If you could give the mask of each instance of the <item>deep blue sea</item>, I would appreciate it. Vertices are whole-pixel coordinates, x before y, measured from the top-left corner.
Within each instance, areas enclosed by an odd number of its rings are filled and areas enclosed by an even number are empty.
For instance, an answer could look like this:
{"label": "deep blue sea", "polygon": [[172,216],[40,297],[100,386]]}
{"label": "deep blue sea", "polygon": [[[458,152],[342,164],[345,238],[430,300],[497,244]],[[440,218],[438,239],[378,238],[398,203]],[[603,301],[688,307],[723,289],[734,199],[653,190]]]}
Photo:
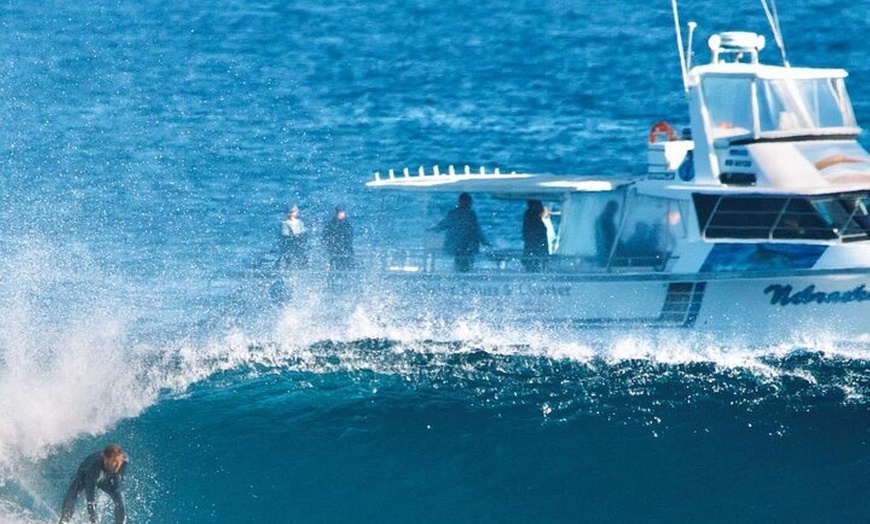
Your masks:
{"label": "deep blue sea", "polygon": [[[806,342],[773,347],[750,347],[691,333],[632,332],[551,337],[468,324],[437,337],[424,325],[384,325],[360,310],[335,318],[328,296],[276,303],[263,289],[262,270],[273,256],[281,219],[293,203],[314,228],[339,204],[347,207],[361,247],[402,240],[421,222],[418,202],[374,195],[363,187],[376,169],[456,164],[550,173],[614,174],[643,172],[648,126],[660,119],[687,124],[669,0],[515,0],[509,3],[450,0],[212,0],[208,2],[13,0],[0,5],[0,524],[55,522],[65,489],[82,457],[114,441],[126,447],[131,461],[124,489],[130,523],[500,523],[870,523],[870,341],[835,341],[783,324]],[[778,4],[790,64],[846,68],[858,121],[870,127],[870,2],[849,0],[792,0]],[[716,30],[754,30],[768,35],[767,60],[779,58],[759,2],[683,1],[681,22],[696,21],[695,63],[708,60],[705,39]],[[112,521],[106,496],[99,498],[103,523]],[[74,522],[87,522],[81,500]]]}

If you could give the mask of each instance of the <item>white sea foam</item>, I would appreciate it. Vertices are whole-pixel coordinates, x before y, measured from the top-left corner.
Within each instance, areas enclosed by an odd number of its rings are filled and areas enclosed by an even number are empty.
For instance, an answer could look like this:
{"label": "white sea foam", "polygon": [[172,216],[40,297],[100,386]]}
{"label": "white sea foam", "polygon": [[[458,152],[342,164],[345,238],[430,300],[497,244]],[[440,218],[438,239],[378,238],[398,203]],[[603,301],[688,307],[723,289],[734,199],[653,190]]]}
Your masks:
{"label": "white sea foam", "polygon": [[37,242],[32,242],[27,249],[16,254],[6,268],[8,278],[3,284],[0,306],[0,421],[0,472],[10,468],[16,460],[36,458],[80,434],[97,434],[105,430],[121,418],[134,415],[154,400],[154,393],[141,385],[142,365],[126,337],[126,309],[93,284],[94,267],[87,258],[68,251],[61,253]]}

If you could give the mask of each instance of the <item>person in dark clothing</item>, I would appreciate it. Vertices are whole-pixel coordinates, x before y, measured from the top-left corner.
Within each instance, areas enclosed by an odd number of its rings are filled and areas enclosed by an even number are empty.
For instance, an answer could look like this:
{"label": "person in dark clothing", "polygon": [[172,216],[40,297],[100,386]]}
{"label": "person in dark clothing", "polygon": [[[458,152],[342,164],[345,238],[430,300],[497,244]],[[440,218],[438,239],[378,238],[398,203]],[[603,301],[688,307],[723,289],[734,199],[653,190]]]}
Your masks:
{"label": "person in dark clothing", "polygon": [[489,245],[484,237],[476,215],[472,208],[472,198],[467,192],[459,195],[457,206],[450,211],[447,216],[438,223],[432,230],[446,232],[444,248],[446,252],[454,256],[454,267],[457,272],[468,272],[472,267],[475,255],[479,252],[480,244]]}
{"label": "person in dark clothing", "polygon": [[333,270],[347,270],[353,268],[353,228],[347,217],[346,211],[341,207],[337,207],[334,217],[330,221],[324,228],[322,236],[322,243],[329,257],[329,268]]}
{"label": "person in dark clothing", "polygon": [[126,517],[125,507],[121,493],[121,479],[127,467],[127,457],[119,445],[109,444],[104,449],[89,456],[81,463],[76,474],[69,487],[63,502],[60,520],[61,524],[69,521],[72,517],[78,495],[84,490],[87,504],[87,510],[91,523],[98,523],[95,504],[96,488],[99,488],[110,496],[115,504],[114,511],[115,524],[124,524]]}
{"label": "person in dark clothing", "polygon": [[603,267],[608,264],[616,239],[617,233],[616,216],[618,209],[618,203],[612,200],[607,202],[604,210],[598,218],[596,222],[596,246],[599,262]]}
{"label": "person in dark clothing", "polygon": [[523,258],[522,263],[527,272],[538,272],[544,269],[549,252],[549,243],[546,225],[543,220],[544,212],[544,206],[540,200],[529,200],[523,219],[522,235],[524,243]]}

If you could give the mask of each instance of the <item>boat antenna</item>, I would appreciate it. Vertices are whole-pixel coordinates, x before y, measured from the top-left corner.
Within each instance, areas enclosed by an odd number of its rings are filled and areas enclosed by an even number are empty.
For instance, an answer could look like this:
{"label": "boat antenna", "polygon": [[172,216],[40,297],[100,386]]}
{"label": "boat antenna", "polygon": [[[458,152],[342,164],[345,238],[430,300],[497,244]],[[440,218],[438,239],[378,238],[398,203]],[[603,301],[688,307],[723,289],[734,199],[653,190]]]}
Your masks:
{"label": "boat antenna", "polygon": [[676,39],[679,58],[684,89],[685,92],[688,92],[688,71],[685,56],[681,32],[677,4],[677,0],[671,0],[673,15],[674,19]]}
{"label": "boat antenna", "polygon": [[686,69],[691,71],[693,52],[693,35],[695,30],[697,26],[697,22],[691,21],[687,23],[688,31],[688,39],[686,55]]}
{"label": "boat antenna", "polygon": [[773,33],[774,39],[780,51],[783,63],[787,67],[791,66],[788,61],[780,27],[778,13],[776,7],[775,0],[770,0],[770,5],[768,5],[768,0],[761,0],[762,5]]}

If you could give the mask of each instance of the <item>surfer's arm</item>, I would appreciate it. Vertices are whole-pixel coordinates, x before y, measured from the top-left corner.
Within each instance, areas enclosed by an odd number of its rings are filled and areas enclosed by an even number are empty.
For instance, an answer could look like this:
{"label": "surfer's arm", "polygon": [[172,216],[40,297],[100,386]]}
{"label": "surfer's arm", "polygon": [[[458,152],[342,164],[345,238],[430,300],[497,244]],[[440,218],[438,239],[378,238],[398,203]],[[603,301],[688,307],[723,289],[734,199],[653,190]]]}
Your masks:
{"label": "surfer's arm", "polygon": [[60,519],[59,522],[62,523],[69,521],[72,517],[75,507],[76,500],[80,491],[81,478],[78,474],[70,484],[63,501]]}

